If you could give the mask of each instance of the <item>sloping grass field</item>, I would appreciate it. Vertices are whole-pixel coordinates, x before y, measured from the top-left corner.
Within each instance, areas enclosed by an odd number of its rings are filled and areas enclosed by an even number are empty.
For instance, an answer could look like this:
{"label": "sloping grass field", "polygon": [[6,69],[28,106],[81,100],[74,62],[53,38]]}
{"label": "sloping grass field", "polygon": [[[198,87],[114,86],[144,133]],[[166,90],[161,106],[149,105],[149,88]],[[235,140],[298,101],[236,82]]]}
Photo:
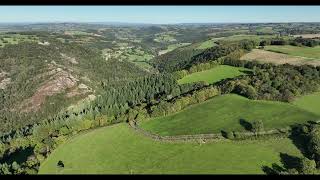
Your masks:
{"label": "sloping grass field", "polygon": [[[39,173],[42,174],[179,174],[206,174],[210,173],[217,174],[263,174],[262,166],[271,166],[272,163],[280,164],[280,153],[286,153],[293,156],[301,156],[300,152],[292,143],[290,139],[278,139],[230,142],[208,143],[204,144],[192,143],[168,143],[155,141],[135,132],[134,130],[129,128],[128,125],[122,123],[116,125],[97,129],[77,136],[60,146],[42,163]],[[64,164],[65,168],[58,168],[57,163],[61,160]]]}
{"label": "sloping grass field", "polygon": [[203,42],[195,49],[205,49],[210,48],[217,45],[216,43],[215,45],[215,41],[217,40],[213,39],[209,39],[209,40]]}
{"label": "sloping grass field", "polygon": [[294,105],[287,103],[271,101],[250,100],[241,96],[233,94],[229,94],[227,95],[218,96],[199,104],[197,104],[189,107],[184,110],[172,115],[152,119],[142,122],[140,126],[144,129],[153,133],[161,135],[179,135],[196,134],[219,133],[223,130],[232,131],[245,131],[245,128],[240,123],[241,119],[248,122],[252,122],[254,120],[263,120],[265,130],[276,128],[280,128],[297,123],[307,122],[306,121],[319,119],[320,116],[299,108]]}
{"label": "sloping grass field", "polygon": [[203,71],[190,74],[179,80],[178,81],[179,84],[191,83],[200,81],[204,81],[208,83],[214,83],[227,78],[232,78],[240,75],[244,75],[245,73],[242,71],[248,71],[248,69],[235,67],[224,65],[219,65],[219,66],[212,68],[208,70]]}
{"label": "sloping grass field", "polygon": [[[293,103],[294,104],[302,109],[304,109],[306,110],[314,113],[320,115],[320,92],[316,92],[311,94],[302,96],[296,99]],[[319,119],[320,121],[320,118]]]}

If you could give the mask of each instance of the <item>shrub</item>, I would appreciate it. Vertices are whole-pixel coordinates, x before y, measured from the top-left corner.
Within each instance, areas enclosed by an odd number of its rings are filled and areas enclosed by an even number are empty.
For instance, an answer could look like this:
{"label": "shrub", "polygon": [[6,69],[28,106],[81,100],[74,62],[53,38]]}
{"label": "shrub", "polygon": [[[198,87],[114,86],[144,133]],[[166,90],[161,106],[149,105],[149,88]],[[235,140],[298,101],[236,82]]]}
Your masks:
{"label": "shrub", "polygon": [[64,164],[60,159],[57,164],[58,167],[60,168],[64,168]]}
{"label": "shrub", "polygon": [[252,130],[256,135],[260,132],[263,131],[263,124],[262,120],[256,120],[252,122]]}
{"label": "shrub", "polygon": [[234,133],[232,132],[225,131],[221,131],[221,135],[226,138],[229,139],[234,139]]}
{"label": "shrub", "polygon": [[312,174],[314,173],[316,168],[316,164],[314,160],[309,160],[308,158],[304,157],[301,160],[300,158],[298,169],[297,169],[300,173],[305,174]]}

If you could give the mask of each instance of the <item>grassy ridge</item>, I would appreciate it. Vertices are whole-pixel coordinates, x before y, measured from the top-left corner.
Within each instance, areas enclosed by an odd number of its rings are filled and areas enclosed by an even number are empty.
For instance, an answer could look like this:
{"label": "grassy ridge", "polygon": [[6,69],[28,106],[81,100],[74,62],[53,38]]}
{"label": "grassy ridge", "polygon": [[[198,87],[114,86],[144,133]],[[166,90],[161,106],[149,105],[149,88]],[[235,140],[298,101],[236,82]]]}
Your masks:
{"label": "grassy ridge", "polygon": [[182,84],[195,82],[200,81],[204,81],[208,83],[212,83],[217,82],[223,79],[236,77],[237,76],[245,74],[246,73],[240,72],[248,69],[235,67],[224,65],[220,65],[218,66],[208,70],[194,73],[191,74],[186,76],[178,81],[179,84]]}
{"label": "grassy ridge", "polygon": [[156,134],[165,135],[182,135],[191,134],[214,133],[218,133],[222,130],[226,130],[245,131],[244,127],[240,123],[240,119],[250,122],[259,119],[263,121],[265,129],[278,128],[285,127],[292,124],[312,120],[318,119],[320,116],[303,110],[293,105],[285,103],[268,101],[255,101],[233,94],[219,96],[200,104],[195,105],[175,114],[163,117],[152,119],[141,124],[141,127]]}
{"label": "grassy ridge", "polygon": [[[128,174],[132,173],[139,174],[141,173],[146,174],[177,174],[211,173],[228,174],[263,174],[261,166],[269,166],[273,163],[281,164],[280,161],[279,153],[284,152],[296,156],[302,156],[298,150],[289,139],[252,141],[209,143],[200,145],[196,143],[167,143],[154,141],[135,132],[123,123],[109,127],[101,128],[78,136],[57,148],[42,165],[40,168],[40,174],[88,174],[92,173],[99,174]],[[59,160],[63,161],[65,166],[62,170],[56,166]]]}

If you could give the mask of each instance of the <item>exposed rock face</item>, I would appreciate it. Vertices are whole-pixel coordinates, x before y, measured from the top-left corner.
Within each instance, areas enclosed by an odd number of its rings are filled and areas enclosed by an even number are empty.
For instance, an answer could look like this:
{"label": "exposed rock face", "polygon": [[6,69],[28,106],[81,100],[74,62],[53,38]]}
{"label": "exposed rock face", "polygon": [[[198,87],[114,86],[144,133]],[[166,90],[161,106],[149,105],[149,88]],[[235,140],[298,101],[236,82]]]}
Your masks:
{"label": "exposed rock face", "polygon": [[43,83],[36,91],[33,95],[33,96],[25,100],[22,104],[22,111],[25,112],[35,111],[39,110],[41,105],[45,102],[45,98],[48,96],[51,96],[62,92],[70,88],[72,88],[76,86],[79,80],[74,77],[69,73],[63,70],[60,70],[48,80]]}

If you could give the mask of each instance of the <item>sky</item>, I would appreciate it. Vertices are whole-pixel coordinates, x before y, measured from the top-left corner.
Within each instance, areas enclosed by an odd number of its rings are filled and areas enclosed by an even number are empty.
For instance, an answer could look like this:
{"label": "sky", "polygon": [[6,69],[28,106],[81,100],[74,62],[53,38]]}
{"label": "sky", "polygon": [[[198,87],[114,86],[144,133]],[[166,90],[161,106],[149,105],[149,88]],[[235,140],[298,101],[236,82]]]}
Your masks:
{"label": "sky", "polygon": [[165,24],[182,23],[248,23],[271,22],[320,22],[320,6],[0,6],[0,23],[21,22],[116,22],[139,23]]}

